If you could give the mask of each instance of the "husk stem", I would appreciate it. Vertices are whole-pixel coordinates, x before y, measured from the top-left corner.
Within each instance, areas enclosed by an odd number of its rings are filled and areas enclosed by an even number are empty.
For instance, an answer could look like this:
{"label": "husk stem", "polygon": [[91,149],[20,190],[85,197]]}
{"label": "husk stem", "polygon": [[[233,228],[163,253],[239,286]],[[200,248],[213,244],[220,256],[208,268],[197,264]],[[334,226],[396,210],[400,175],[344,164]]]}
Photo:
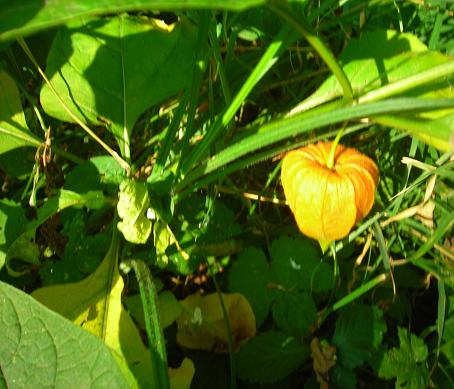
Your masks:
{"label": "husk stem", "polygon": [[335,155],[337,146],[343,134],[345,129],[345,124],[339,131],[336,136],[331,146],[330,152],[326,166],[331,170],[334,168],[335,162]]}

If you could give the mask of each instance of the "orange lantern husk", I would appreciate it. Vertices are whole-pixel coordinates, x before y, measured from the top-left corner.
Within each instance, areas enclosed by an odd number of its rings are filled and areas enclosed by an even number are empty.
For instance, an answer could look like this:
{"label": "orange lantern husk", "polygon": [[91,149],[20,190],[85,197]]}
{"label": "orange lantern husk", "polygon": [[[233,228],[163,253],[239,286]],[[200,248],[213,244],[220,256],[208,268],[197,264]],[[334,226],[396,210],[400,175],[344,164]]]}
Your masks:
{"label": "orange lantern husk", "polygon": [[334,157],[334,165],[331,169],[327,167],[328,158],[331,150],[332,142],[320,142],[288,152],[282,161],[281,178],[286,198],[301,232],[318,241],[323,251],[334,241],[346,237],[357,222],[366,216],[370,211],[373,205],[379,175],[377,166],[371,159],[353,148],[348,148],[340,144],[336,146]]}

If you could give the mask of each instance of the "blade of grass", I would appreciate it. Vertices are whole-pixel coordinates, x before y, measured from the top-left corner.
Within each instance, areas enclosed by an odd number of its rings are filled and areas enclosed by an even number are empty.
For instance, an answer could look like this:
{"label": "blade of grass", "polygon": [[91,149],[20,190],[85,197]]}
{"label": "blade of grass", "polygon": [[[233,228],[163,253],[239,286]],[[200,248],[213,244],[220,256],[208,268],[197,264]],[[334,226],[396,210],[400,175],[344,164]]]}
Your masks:
{"label": "blade of grass", "polygon": [[146,331],[148,339],[153,369],[150,373],[154,382],[154,388],[165,389],[169,389],[170,387],[168,372],[166,346],[162,328],[160,324],[156,288],[152,279],[150,271],[145,263],[140,260],[133,259],[122,262],[122,266],[133,269],[137,279],[145,320]]}
{"label": "blade of grass", "polygon": [[230,389],[236,389],[236,366],[234,357],[233,340],[231,326],[229,317],[223,299],[221,290],[217,281],[216,277],[208,260],[205,261],[207,265],[213,281],[219,300],[221,307],[226,328],[228,346],[230,369],[231,378],[230,381]]}
{"label": "blade of grass", "polygon": [[437,346],[437,359],[440,352],[440,348],[442,339],[445,322],[446,308],[446,294],[444,282],[440,279],[438,282],[438,295],[437,318],[437,331],[438,335]]}
{"label": "blade of grass", "polygon": [[219,169],[243,156],[257,151],[278,142],[290,139],[296,136],[315,129],[349,120],[364,118],[383,113],[426,111],[432,109],[454,108],[454,99],[434,99],[406,98],[396,98],[383,101],[360,105],[344,107],[330,111],[321,113],[316,109],[269,123],[261,127],[258,132],[230,146],[211,158],[192,175],[178,184],[176,188],[178,192],[204,175]]}
{"label": "blade of grass", "polygon": [[228,81],[226,76],[225,71],[224,65],[222,60],[220,47],[217,35],[217,26],[216,19],[212,18],[210,27],[209,36],[210,40],[213,50],[213,55],[215,59],[217,67],[217,70],[219,77],[225,101],[227,105],[231,104],[232,100],[231,93]]}
{"label": "blade of grass", "polygon": [[308,42],[317,52],[327,65],[337,79],[343,90],[344,98],[349,101],[353,101],[353,90],[349,80],[348,79],[342,68],[338,63],[333,54],[326,46],[322,40],[314,33],[309,25],[307,25],[302,15],[296,16],[295,13],[288,4],[282,1],[276,1],[268,4],[271,10],[280,16],[294,27]]}
{"label": "blade of grass", "polygon": [[170,152],[177,132],[187,105],[189,98],[189,92],[186,92],[178,107],[165,135],[165,137],[159,149],[157,158],[152,171],[152,175],[159,174],[163,173]]}
{"label": "blade of grass", "polygon": [[243,102],[257,83],[278,60],[278,55],[285,46],[291,42],[291,29],[289,25],[284,25],[279,33],[267,49],[256,66],[233,99],[231,103],[223,114],[218,116],[217,120],[213,124],[207,131],[204,137],[183,161],[180,167],[180,173],[184,176],[198,163],[220,133],[222,129],[228,125]]}
{"label": "blade of grass", "polygon": [[333,312],[349,304],[378,285],[384,282],[388,277],[386,273],[382,273],[353,291],[332,305],[331,311]]}
{"label": "blade of grass", "polygon": [[384,267],[387,272],[390,272],[391,270],[390,260],[383,233],[377,221],[375,221],[372,226],[373,226],[373,229],[375,237],[376,238],[380,253],[380,256],[383,262]]}
{"label": "blade of grass", "polygon": [[358,104],[375,101],[390,97],[407,91],[422,85],[427,84],[451,75],[454,74],[454,60],[437,65],[429,69],[391,83],[362,95],[358,99]]}
{"label": "blade of grass", "polygon": [[430,50],[434,50],[437,48],[441,31],[444,15],[440,12],[439,12],[436,17],[435,21],[429,41],[428,47]]}
{"label": "blade of grass", "polygon": [[386,281],[388,277],[386,273],[382,273],[371,280],[365,283],[353,291],[336,302],[325,310],[321,315],[318,324],[319,327],[330,314],[351,303],[367,292],[374,288],[378,285]]}
{"label": "blade of grass", "polygon": [[[214,181],[224,177],[236,171],[243,169],[261,162],[294,148],[300,147],[317,141],[333,137],[337,134],[337,131],[330,132],[294,143],[290,144],[278,145],[272,148],[259,152],[254,153],[246,158],[239,159],[221,169],[214,170],[206,175],[203,174],[204,166],[194,170],[186,178],[188,182],[192,182],[191,187],[185,187],[184,182],[176,187],[182,191],[177,194],[179,201],[192,191],[197,190]],[[369,124],[362,124],[347,128],[345,134],[349,134],[358,131]],[[192,177],[200,177],[194,181],[193,183]]]}
{"label": "blade of grass", "polygon": [[444,216],[439,223],[437,228],[435,231],[419,249],[412,255],[407,259],[411,262],[420,258],[430,250],[431,250],[435,243],[436,243],[444,236],[447,231],[451,230],[454,225],[454,210]]}
{"label": "blade of grass", "polygon": [[[189,141],[193,133],[193,128],[202,82],[203,75],[204,75],[207,68],[208,54],[208,47],[207,43],[209,30],[210,14],[208,11],[202,11],[200,18],[200,22],[198,28],[198,34],[196,50],[196,59],[194,63],[191,88],[187,118],[187,122],[185,128],[184,136],[182,140],[181,155],[184,156],[187,152],[189,145]],[[178,169],[182,162],[182,158],[179,163]]]}

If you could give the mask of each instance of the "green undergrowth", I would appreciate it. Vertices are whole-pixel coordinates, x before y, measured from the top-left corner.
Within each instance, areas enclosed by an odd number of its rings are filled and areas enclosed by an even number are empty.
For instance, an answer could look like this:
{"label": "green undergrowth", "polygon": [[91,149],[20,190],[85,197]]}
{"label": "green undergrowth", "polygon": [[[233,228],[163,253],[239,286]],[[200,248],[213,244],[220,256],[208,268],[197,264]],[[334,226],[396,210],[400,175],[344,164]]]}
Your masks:
{"label": "green undergrowth", "polygon": [[[34,387],[185,388],[443,388],[454,387],[454,193],[453,189],[454,107],[454,6],[448,1],[361,1],[275,1],[145,0],[51,2],[32,1],[0,3],[0,334],[0,388]],[[280,179],[281,160],[286,151],[333,138],[342,130],[341,144],[358,149],[376,162],[380,173],[372,212],[323,254],[318,243],[300,233],[286,202]]]}

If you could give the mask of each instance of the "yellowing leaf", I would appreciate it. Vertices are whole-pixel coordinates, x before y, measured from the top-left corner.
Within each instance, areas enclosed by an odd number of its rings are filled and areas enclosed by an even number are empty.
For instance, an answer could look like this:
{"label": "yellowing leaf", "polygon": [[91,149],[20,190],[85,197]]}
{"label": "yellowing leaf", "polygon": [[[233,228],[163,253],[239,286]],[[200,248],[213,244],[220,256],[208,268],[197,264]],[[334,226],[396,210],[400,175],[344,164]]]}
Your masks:
{"label": "yellowing leaf", "polygon": [[[178,328],[176,341],[182,346],[192,349],[199,349],[210,350],[214,348],[218,351],[225,351],[227,348],[227,330],[218,294],[214,293],[206,296],[202,296],[198,293],[189,296],[180,302],[183,308],[183,312],[177,320]],[[236,348],[256,334],[256,326],[255,317],[248,301],[239,293],[222,294],[224,303],[230,322],[234,346]]]}
{"label": "yellowing leaf", "polygon": [[58,313],[102,339],[110,348],[123,373],[128,380],[131,388],[150,387],[151,383],[151,367],[150,354],[142,342],[138,331],[129,315],[123,308],[121,301],[121,295],[124,284],[118,270],[118,232],[114,229],[111,245],[104,259],[96,271],[88,277],[80,282],[53,286],[38,289],[31,293],[33,297],[51,309]]}
{"label": "yellowing leaf", "polygon": [[145,183],[129,180],[124,180],[120,185],[119,200],[117,207],[118,214],[122,221],[118,222],[118,228],[123,234],[126,240],[133,243],[145,243],[151,233],[152,223],[146,216],[146,212],[149,206],[149,194]]}
{"label": "yellowing leaf", "polygon": [[191,385],[192,380],[195,373],[195,368],[193,362],[189,358],[185,358],[182,363],[180,367],[175,369],[173,368],[169,368],[169,373],[170,385],[171,389],[189,389]]}

